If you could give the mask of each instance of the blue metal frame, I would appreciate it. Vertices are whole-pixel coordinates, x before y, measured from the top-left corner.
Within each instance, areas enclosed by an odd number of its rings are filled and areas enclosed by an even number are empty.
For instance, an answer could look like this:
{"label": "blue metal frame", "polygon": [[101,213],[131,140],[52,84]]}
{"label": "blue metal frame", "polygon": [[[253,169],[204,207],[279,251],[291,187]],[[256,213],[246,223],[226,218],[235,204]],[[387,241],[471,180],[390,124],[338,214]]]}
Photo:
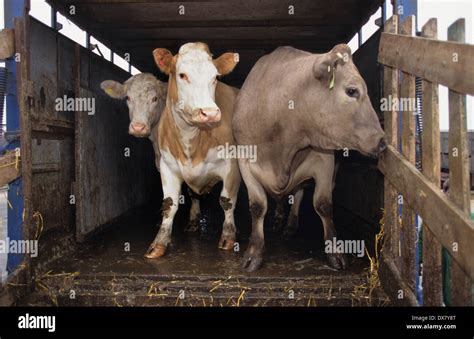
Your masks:
{"label": "blue metal frame", "polygon": [[403,6],[403,14],[400,15],[400,20],[403,21],[406,17],[411,15],[415,15],[415,19],[416,25],[417,28],[418,18],[418,0],[397,0],[397,6]]}
{"label": "blue metal frame", "polygon": [[[8,211],[8,238],[12,240],[19,240],[23,238],[23,221],[22,219],[24,203],[22,178],[20,177],[9,184],[8,197],[9,204]],[[6,99],[6,111],[7,135],[19,135],[20,131],[20,111],[18,101],[16,77],[17,73],[17,67],[15,58],[11,58],[6,61],[6,67],[8,70],[8,77]],[[23,16],[25,0],[4,0],[4,10],[5,28],[14,28],[13,18]],[[8,253],[7,270],[10,273],[16,269],[23,259],[23,254],[12,254]],[[3,150],[12,150],[20,147],[20,140],[17,138],[7,143]]]}

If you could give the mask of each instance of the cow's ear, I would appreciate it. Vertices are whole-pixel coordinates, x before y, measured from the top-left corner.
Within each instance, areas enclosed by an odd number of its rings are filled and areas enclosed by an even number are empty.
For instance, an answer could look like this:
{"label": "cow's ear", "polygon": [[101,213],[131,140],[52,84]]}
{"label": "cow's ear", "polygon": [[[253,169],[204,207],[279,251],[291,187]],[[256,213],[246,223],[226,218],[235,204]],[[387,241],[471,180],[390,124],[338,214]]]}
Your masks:
{"label": "cow's ear", "polygon": [[167,90],[168,84],[161,81],[157,79],[156,80],[156,87],[158,95],[166,99],[167,95]]}
{"label": "cow's ear", "polygon": [[320,80],[328,80],[330,83],[334,76],[334,71],[339,65],[343,65],[351,60],[352,60],[352,56],[350,47],[346,44],[340,44],[335,46],[332,50],[316,60],[313,68],[314,72],[316,78]]}
{"label": "cow's ear", "polygon": [[158,48],[153,51],[154,60],[161,72],[165,73],[167,75],[174,72],[175,70],[176,60],[168,49],[162,48]]}
{"label": "cow's ear", "polygon": [[220,75],[225,75],[233,71],[233,70],[239,61],[239,54],[237,53],[233,53],[229,52],[223,54],[219,57],[213,61],[217,70]]}
{"label": "cow's ear", "polygon": [[116,81],[112,80],[107,80],[102,82],[100,86],[104,91],[107,94],[111,97],[117,99],[121,99],[125,97],[126,95],[127,89],[126,91],[126,86]]}

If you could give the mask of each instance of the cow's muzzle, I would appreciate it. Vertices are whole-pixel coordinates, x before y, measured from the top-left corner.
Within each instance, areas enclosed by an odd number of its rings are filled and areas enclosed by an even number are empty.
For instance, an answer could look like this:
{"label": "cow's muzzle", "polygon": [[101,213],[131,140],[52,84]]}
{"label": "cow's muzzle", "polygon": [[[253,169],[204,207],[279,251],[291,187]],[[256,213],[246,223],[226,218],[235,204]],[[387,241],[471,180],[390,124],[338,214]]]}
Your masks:
{"label": "cow's muzzle", "polygon": [[198,109],[198,116],[199,122],[204,123],[216,123],[220,121],[221,119],[221,112],[219,108],[217,107],[213,107],[209,108],[202,108]]}
{"label": "cow's muzzle", "polygon": [[370,155],[370,156],[374,158],[378,158],[379,157],[381,153],[385,151],[387,147],[386,141],[384,137],[382,137],[379,141],[378,145],[374,148]]}
{"label": "cow's muzzle", "polygon": [[145,137],[149,136],[150,132],[150,128],[147,124],[138,122],[131,122],[129,126],[129,134],[130,134],[137,137]]}

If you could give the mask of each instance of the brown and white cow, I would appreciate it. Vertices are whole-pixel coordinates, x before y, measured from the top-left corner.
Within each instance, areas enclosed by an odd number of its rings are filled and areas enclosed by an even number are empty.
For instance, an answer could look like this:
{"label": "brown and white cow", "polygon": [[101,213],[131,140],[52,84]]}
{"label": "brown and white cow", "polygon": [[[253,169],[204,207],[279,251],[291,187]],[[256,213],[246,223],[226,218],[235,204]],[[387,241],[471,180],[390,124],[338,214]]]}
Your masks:
{"label": "brown and white cow", "polygon": [[[323,224],[325,241],[337,237],[332,218],[332,199],[334,168],[334,150],[346,148],[356,150],[367,155],[378,155],[384,148],[383,131],[367,94],[367,86],[352,61],[350,48],[346,45],[337,45],[327,54],[314,54],[288,47],[282,47],[261,58],[251,70],[237,98],[233,123],[233,131],[238,145],[257,145],[257,162],[251,162],[246,159],[239,159],[239,168],[248,190],[250,210],[252,217],[252,231],[248,248],[243,258],[242,266],[252,272],[260,266],[264,249],[263,221],[267,210],[267,192],[278,199],[298,190],[306,179],[315,179],[316,185],[312,203]],[[347,267],[347,259],[342,253],[327,253],[329,264],[337,270]]]}
{"label": "brown and white cow", "polygon": [[161,226],[145,257],[156,258],[163,256],[171,239],[172,224],[176,212],[182,183],[184,182],[197,194],[208,193],[217,182],[224,181],[220,197],[220,202],[225,214],[224,224],[218,247],[222,249],[232,249],[235,241],[236,229],[234,219],[234,211],[241,180],[237,160],[219,156],[218,148],[226,144],[235,145],[231,127],[234,103],[238,90],[218,81],[218,76],[230,73],[238,62],[238,57],[233,53],[226,53],[213,60],[206,43],[187,43],[180,48],[178,54],[174,56],[169,50],[160,48],[154,50],[153,54],[156,64],[162,72],[169,75],[167,101],[158,126],[158,145],[161,154],[160,167],[164,198],[162,207],[163,215]]}
{"label": "brown and white cow", "polygon": [[[154,149],[156,166],[159,172],[161,155],[158,145],[158,124],[161,114],[164,109],[166,103],[167,89],[167,84],[160,81],[153,75],[149,73],[140,73],[131,77],[122,84],[113,80],[106,80],[101,83],[101,88],[111,97],[117,99],[125,99],[129,110],[130,123],[128,129],[128,133],[136,137],[148,137],[151,141]],[[187,230],[196,230],[200,216],[200,204],[199,200],[191,196],[191,207]]]}

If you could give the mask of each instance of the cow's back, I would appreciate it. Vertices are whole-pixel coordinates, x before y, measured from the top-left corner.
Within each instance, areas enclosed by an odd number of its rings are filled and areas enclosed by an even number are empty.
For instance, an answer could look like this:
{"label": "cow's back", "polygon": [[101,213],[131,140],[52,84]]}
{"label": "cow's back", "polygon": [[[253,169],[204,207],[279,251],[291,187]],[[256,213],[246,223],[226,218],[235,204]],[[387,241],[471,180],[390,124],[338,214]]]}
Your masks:
{"label": "cow's back", "polygon": [[303,108],[297,103],[298,95],[304,90],[306,79],[309,79],[315,59],[313,54],[290,47],[280,47],[273,52],[260,58],[251,70],[238,95],[234,111],[233,126],[234,135],[238,143],[254,143],[258,144],[262,141],[269,140],[276,130],[281,130],[285,125],[285,130],[292,132],[291,125],[295,122],[289,118],[287,113],[292,100],[295,107],[294,111]]}

